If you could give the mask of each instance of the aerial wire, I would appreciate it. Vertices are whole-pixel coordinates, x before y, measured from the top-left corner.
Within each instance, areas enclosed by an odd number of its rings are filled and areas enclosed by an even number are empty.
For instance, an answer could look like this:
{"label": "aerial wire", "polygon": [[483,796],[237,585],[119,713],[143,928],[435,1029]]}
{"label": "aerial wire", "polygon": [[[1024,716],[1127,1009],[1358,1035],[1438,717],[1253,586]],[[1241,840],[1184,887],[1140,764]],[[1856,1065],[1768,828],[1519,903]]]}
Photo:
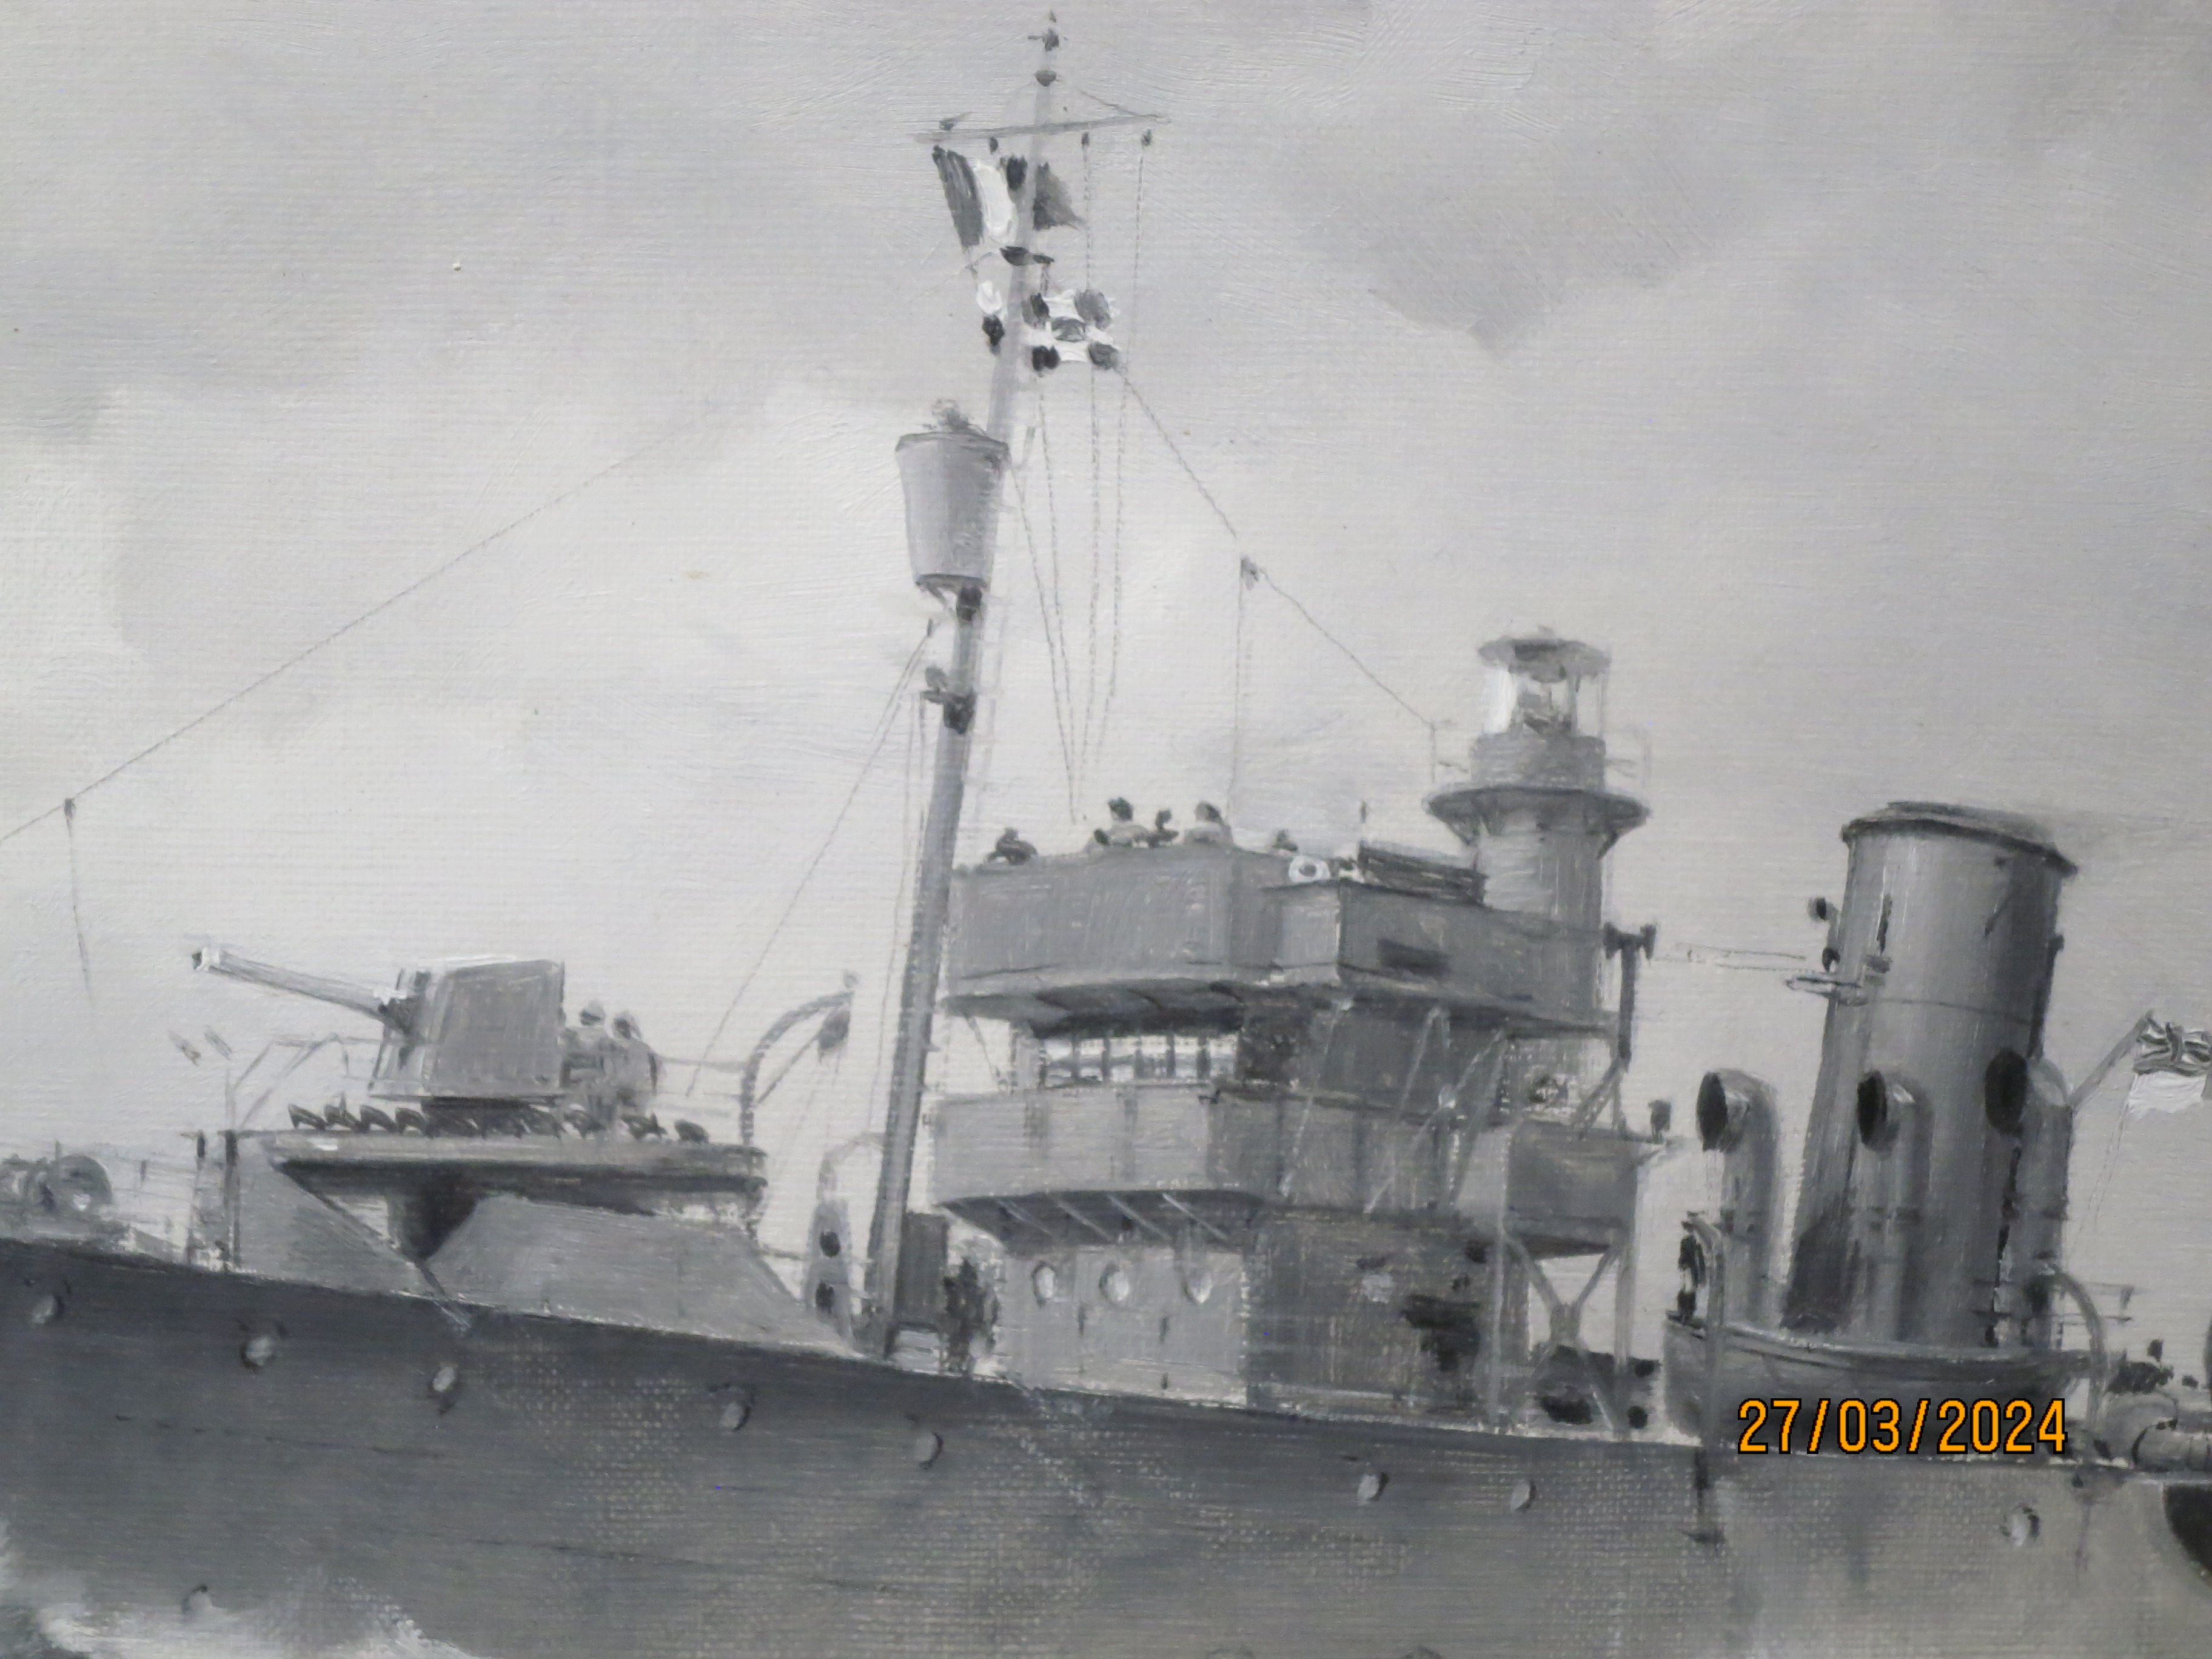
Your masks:
{"label": "aerial wire", "polygon": [[497,529],[280,662],[248,683],[77,788],[69,798],[0,833],[0,845],[5,845],[28,830],[68,810],[71,805],[212,720],[407,599],[426,588],[507,536],[702,423],[708,417],[704,412],[690,416]]}
{"label": "aerial wire", "polygon": [[[1114,477],[1115,515],[1110,560],[1110,619],[1108,629],[1108,671],[1102,720],[1109,720],[1117,694],[1123,617],[1125,582],[1123,561],[1125,510],[1125,464],[1127,440],[1127,414],[1132,388],[1125,379],[1117,402]],[[1126,356],[1140,285],[1145,172],[1151,142],[1148,131],[1139,149],[1133,215],[1131,276],[1128,300],[1122,311],[1118,334]]]}
{"label": "aerial wire", "polygon": [[1267,570],[1249,560],[1246,561],[1254,580],[1265,583],[1283,599],[1322,637],[1335,647],[1355,668],[1389,698],[1430,731],[1432,744],[1437,724],[1388,684],[1352,647],[1325,627],[1302,602],[1283,587]]}
{"label": "aerial wire", "polygon": [[76,802],[73,796],[64,800],[61,806],[67,842],[70,882],[70,908],[81,976],[88,1007],[96,1010],[96,998],[94,992],[88,941],[82,915],[78,850],[76,826]]}
{"label": "aerial wire", "polygon": [[[1089,603],[1086,623],[1085,776],[1086,780],[1097,762],[1103,736],[1098,708],[1101,587],[1103,547],[1103,463],[1096,369],[1085,375],[1090,441],[1091,541],[1089,553]],[[1088,290],[1094,287],[1092,270],[1095,217],[1095,189],[1091,135],[1086,131],[1081,140],[1084,175],[1084,286]]]}
{"label": "aerial wire", "polygon": [[[901,824],[902,860],[892,915],[905,915],[921,827],[915,818],[915,802],[927,741],[921,703],[915,702],[902,774]],[[891,1027],[890,1012],[891,988],[898,977],[900,944],[895,925],[887,946],[887,958],[879,995],[876,1047],[870,1082],[870,1098],[880,1097],[884,1089],[887,1043]]]}
{"label": "aerial wire", "polygon": [[[1290,605],[1315,632],[1337,649],[1370,683],[1429,731],[1432,754],[1437,723],[1389,684],[1355,650],[1321,623],[1306,605],[1281,585],[1268,571],[1248,557],[1243,561],[1242,575],[1244,582],[1262,581]],[[1188,477],[1234,540],[1239,534],[1214,495],[1196,472],[1124,367],[1120,372],[1142,410]]]}
{"label": "aerial wire", "polygon": [[1152,406],[1128,374],[1125,364],[1116,371],[1170,453],[1233,540],[1238,538],[1238,532],[1218,501],[1198,475]]}
{"label": "aerial wire", "polygon": [[1226,805],[1230,819],[1233,823],[1238,813],[1243,730],[1246,670],[1246,595],[1250,584],[1245,572],[1256,568],[1249,559],[1240,559],[1235,593],[1232,673],[1231,750]]}
{"label": "aerial wire", "polygon": [[787,901],[702,1049],[684,1093],[687,1099],[694,1094],[702,1073],[804,895],[811,878],[828,854],[896,721],[899,703],[936,626],[931,622],[907,659],[876,721],[872,740],[848,790],[823,838],[802,871]]}
{"label": "aerial wire", "polygon": [[1024,481],[1026,465],[1014,469],[1012,476],[1018,515],[1022,526],[1037,599],[1040,623],[1046,647],[1053,704],[1066,783],[1069,822],[1077,821],[1077,804],[1070,736],[1062,686],[1065,670],[1053,625],[1052,606],[1047,592],[1042,560],[1034,531]]}
{"label": "aerial wire", "polygon": [[1073,746],[1068,752],[1071,797],[1079,792],[1084,734],[1076,699],[1074,666],[1065,615],[1065,586],[1057,518],[1055,478],[1046,398],[1041,385],[1036,399],[1038,447],[1045,484],[1045,514],[1047,520],[1054,622],[1059,632],[1061,659],[1066,672],[1070,733]]}

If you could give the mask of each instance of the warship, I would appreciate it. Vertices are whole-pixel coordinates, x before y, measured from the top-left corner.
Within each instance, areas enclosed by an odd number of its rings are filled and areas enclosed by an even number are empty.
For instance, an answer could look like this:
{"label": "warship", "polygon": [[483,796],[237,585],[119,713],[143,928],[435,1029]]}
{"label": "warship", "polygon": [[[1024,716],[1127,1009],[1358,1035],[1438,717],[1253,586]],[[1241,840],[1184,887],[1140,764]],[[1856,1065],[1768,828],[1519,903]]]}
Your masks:
{"label": "warship", "polygon": [[[107,1171],[81,1154],[11,1162],[0,1195],[0,1629],[13,1651],[458,1652],[483,1659],[933,1655],[1376,1659],[1418,1655],[2197,1655],[2212,1621],[2212,1415],[2113,1360],[2092,1294],[2065,1271],[2063,1230],[2074,1113],[2141,1032],[2070,1089],[2041,1051],[2068,859],[2033,823],[1949,804],[1892,803],[1847,825],[1848,872],[1809,990],[1829,1003],[1794,1222],[1782,1237],[1775,1091],[1725,1065],[1705,1078],[1692,1127],[1722,1197],[1685,1223],[1662,1353],[1634,1354],[1639,1178],[1675,1126],[1626,1107],[1638,971],[1656,933],[1607,921],[1603,860],[1645,810],[1607,782],[1601,651],[1540,632],[1484,647],[1500,694],[1464,775],[1428,796],[1456,856],[1370,844],[1335,858],[1244,845],[1216,812],[1178,838],[1126,809],[1083,848],[1042,854],[1009,833],[981,863],[958,865],[1000,510],[1021,404],[1050,374],[1122,373],[1104,296],[1058,286],[1049,247],[1073,221],[1050,147],[1160,118],[1066,116],[1048,29],[1026,122],[924,134],[964,248],[989,268],[992,398],[981,425],[951,413],[898,446],[914,579],[951,618],[951,651],[927,680],[935,743],[872,1224],[860,1236],[834,1200],[817,1210],[795,1293],[754,1237],[768,1171],[751,1122],[761,1055],[811,1020],[837,1041],[852,992],[795,1010],[756,1047],[737,1140],[659,1121],[655,1055],[591,1007],[569,1022],[559,963],[488,960],[406,969],[388,994],[207,950],[202,969],[340,1006],[379,1031],[368,1097],[201,1137],[189,1241],[168,1252],[116,1218]],[[940,1015],[992,1024],[1006,1060],[988,1091],[933,1089]],[[1613,1311],[1605,1342],[1583,1330],[1594,1300]]]}

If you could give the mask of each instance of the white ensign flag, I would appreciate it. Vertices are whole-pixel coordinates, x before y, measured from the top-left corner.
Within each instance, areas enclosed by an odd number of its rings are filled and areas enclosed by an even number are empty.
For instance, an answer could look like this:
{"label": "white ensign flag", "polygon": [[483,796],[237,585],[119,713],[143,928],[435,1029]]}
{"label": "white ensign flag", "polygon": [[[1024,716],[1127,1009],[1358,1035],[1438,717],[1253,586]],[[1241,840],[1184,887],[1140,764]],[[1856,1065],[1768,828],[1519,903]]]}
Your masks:
{"label": "white ensign flag", "polygon": [[2133,1080],[2124,1106],[2127,1117],[2183,1110],[2200,1103],[2205,1097],[2208,1073],[2212,1073],[2212,1034],[2150,1020],[2137,1036]]}

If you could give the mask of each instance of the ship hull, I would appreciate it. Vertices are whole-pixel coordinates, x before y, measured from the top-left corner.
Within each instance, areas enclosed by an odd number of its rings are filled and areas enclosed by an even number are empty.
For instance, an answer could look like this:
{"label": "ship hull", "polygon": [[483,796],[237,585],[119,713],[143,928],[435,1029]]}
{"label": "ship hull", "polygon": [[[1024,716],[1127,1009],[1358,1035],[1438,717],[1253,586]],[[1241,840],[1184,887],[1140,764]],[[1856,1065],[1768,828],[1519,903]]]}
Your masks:
{"label": "ship hull", "polygon": [[1422,1424],[1316,1419],[912,1374],[853,1359],[229,1275],[54,1244],[0,1242],[0,1517],[7,1523],[7,1597],[70,1609],[75,1628],[253,1617],[286,1651],[355,1651],[373,1629],[403,1630],[485,1659],[1066,1656],[1310,1656],[1315,1659],[1565,1652],[1645,1656],[2203,1654],[2212,1643],[2212,1587],[2166,1528],[2155,1482],[2075,1465],[1803,1457],[1726,1460],[1701,1510],[1692,1452],[1679,1445],[1510,1436]]}

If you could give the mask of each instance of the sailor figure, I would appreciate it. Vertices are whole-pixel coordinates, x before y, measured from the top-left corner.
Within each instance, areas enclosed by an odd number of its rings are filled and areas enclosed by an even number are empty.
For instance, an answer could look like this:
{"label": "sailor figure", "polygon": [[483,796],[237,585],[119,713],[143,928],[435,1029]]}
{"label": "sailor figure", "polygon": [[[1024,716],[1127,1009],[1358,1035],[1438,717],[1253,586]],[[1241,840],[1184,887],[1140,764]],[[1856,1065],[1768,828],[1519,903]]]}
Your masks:
{"label": "sailor figure", "polygon": [[1133,848],[1146,845],[1149,832],[1135,822],[1133,806],[1127,799],[1116,797],[1109,801],[1109,823],[1100,835],[1103,845],[1114,848]]}
{"label": "sailor figure", "polygon": [[1009,826],[1003,830],[987,858],[987,861],[1017,866],[1027,863],[1036,856],[1036,848],[1021,837],[1016,828]]}
{"label": "sailor figure", "polygon": [[583,1113],[589,1133],[611,1127],[617,1116],[611,1073],[616,1040],[606,1028],[605,1006],[594,1000],[580,1011],[576,1024],[563,1032],[562,1084],[564,1101]]}
{"label": "sailor figure", "polygon": [[1210,802],[1200,801],[1194,809],[1195,823],[1184,833],[1183,839],[1187,844],[1229,846],[1234,844],[1233,835],[1218,807]]}
{"label": "sailor figure", "polygon": [[999,1312],[998,1303],[972,1259],[963,1257],[955,1273],[944,1278],[943,1287],[948,1326],[945,1352],[945,1369],[954,1376],[971,1375],[978,1348],[990,1346]]}
{"label": "sailor figure", "polygon": [[624,1118],[644,1112],[659,1090],[660,1059],[643,1040],[635,1017],[626,1012],[617,1016],[612,1024],[607,1078],[617,1114]]}

